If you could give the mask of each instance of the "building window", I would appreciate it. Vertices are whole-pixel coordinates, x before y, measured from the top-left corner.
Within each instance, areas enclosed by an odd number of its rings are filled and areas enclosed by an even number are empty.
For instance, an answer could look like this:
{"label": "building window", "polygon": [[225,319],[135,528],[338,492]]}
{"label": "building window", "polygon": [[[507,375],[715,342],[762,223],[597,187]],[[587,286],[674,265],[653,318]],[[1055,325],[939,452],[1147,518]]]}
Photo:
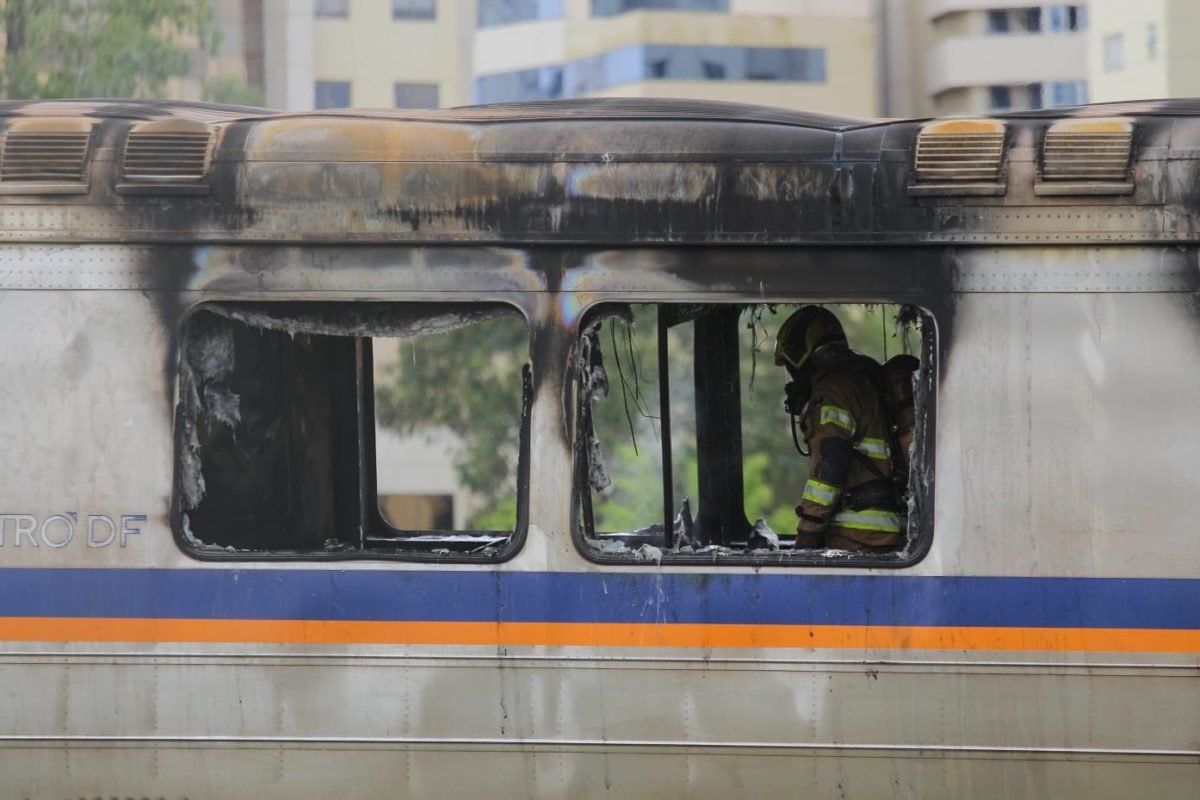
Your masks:
{"label": "building window", "polygon": [[1103,66],[1105,71],[1117,71],[1123,69],[1125,64],[1124,36],[1120,33],[1103,36]]}
{"label": "building window", "polygon": [[[178,411],[176,528],[180,542],[191,554],[209,557],[415,557],[494,561],[512,554],[522,529],[528,444],[528,336],[523,316],[501,304],[236,303],[205,305],[186,319],[182,341]],[[481,419],[464,400],[483,391],[488,398],[489,418]]]}
{"label": "building window", "polygon": [[1080,105],[1088,103],[1088,86],[1087,81],[1082,80],[1078,81],[1058,81],[1049,83],[1049,96],[1048,107],[1056,107]]}
{"label": "building window", "polygon": [[[812,379],[812,368],[790,371],[774,364],[769,344],[800,305],[634,305],[597,306],[585,321],[575,370],[580,397],[576,470],[579,498],[577,543],[593,559],[672,561],[678,563],[829,563],[830,550],[849,560],[907,562],[928,543],[929,475],[931,392],[913,390],[930,371],[934,353],[932,324],[918,308],[890,304],[823,306],[839,320],[853,351],[828,344],[821,349],[827,376],[836,368],[846,401],[810,409],[803,383]],[[822,387],[827,400],[835,394],[830,382]]]}
{"label": "building window", "polygon": [[1068,27],[1070,31],[1087,31],[1087,5],[1073,5],[1068,7]]}
{"label": "building window", "polygon": [[477,23],[479,28],[483,28],[532,21],[560,19],[563,17],[563,0],[478,0],[477,13]]}
{"label": "building window", "polygon": [[1031,17],[1036,13],[1039,19],[1040,30],[1057,33],[1068,32],[1078,32],[1086,29],[1086,7],[1078,5],[1055,4],[1046,6],[1039,9],[1031,9],[1026,12],[1027,17]]}
{"label": "building window", "polygon": [[316,17],[321,18],[347,18],[349,14],[349,0],[315,0],[314,12]]}
{"label": "building window", "polygon": [[482,76],[474,80],[475,103],[519,102],[563,98],[563,68],[559,66],[548,66],[492,75]]}
{"label": "building window", "polygon": [[351,104],[351,83],[346,81],[316,81],[315,86],[314,108],[318,110],[325,109],[348,108]]}
{"label": "building window", "polygon": [[995,111],[1012,109],[1012,92],[1011,87],[1007,86],[988,86],[989,98],[989,109]]}
{"label": "building window", "polygon": [[988,23],[988,32],[995,34],[1009,33],[1009,13],[1005,10],[990,10],[987,15]]}
{"label": "building window", "polygon": [[825,82],[825,53],[824,49],[806,48],[744,48],[742,54],[733,54],[744,56],[746,64],[744,71],[735,69],[735,73],[742,73],[732,79],[813,82]]}
{"label": "building window", "polygon": [[818,83],[826,81],[825,50],[818,48],[768,48],[713,46],[634,45],[559,66],[537,68],[476,78],[475,86],[476,102],[504,102],[576,96],[644,80],[711,80],[780,81]]}
{"label": "building window", "polygon": [[436,18],[436,0],[392,0],[392,19],[415,20],[431,20]]}
{"label": "building window", "polygon": [[597,17],[612,16],[638,10],[728,12],[730,9],[730,0],[591,0],[591,15]]}
{"label": "building window", "polygon": [[395,83],[393,87],[394,97],[394,106],[398,108],[421,109],[431,109],[439,107],[439,88],[437,84],[406,83]]}
{"label": "building window", "polygon": [[1042,28],[1042,8],[1034,8],[1026,9],[1024,13],[1024,18],[1025,30],[1032,33],[1040,32]]}
{"label": "building window", "polygon": [[1044,88],[1042,83],[1030,83],[1027,90],[1028,98],[1028,107],[1031,109],[1039,109],[1044,107]]}
{"label": "building window", "polygon": [[1146,52],[1147,60],[1152,62],[1157,60],[1159,39],[1158,32],[1158,26],[1154,23],[1150,23],[1146,25],[1145,34]]}

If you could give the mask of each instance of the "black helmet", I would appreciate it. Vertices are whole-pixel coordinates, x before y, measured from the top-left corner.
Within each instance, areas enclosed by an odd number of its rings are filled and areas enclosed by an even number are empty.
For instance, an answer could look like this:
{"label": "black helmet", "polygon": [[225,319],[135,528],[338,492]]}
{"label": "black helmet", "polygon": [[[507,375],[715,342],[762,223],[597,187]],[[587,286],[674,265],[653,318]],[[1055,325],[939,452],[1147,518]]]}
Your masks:
{"label": "black helmet", "polygon": [[808,305],[799,309],[786,320],[778,331],[774,355],[776,365],[785,365],[794,370],[799,370],[811,357],[814,352],[823,345],[834,343],[847,344],[847,340],[840,322],[830,311],[820,306]]}

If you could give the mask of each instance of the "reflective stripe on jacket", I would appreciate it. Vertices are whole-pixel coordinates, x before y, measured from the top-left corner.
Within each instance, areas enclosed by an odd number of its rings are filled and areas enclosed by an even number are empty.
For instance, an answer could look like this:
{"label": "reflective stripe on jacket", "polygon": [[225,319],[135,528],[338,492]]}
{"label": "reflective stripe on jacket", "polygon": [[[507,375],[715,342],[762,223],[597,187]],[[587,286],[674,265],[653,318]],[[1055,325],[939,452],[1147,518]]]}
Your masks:
{"label": "reflective stripe on jacket", "polygon": [[[836,345],[816,355],[812,396],[800,423],[811,452],[809,477],[803,489],[799,506],[797,532],[803,536],[834,532],[845,538],[873,547],[900,546],[904,518],[890,505],[892,464],[887,419],[878,383],[878,365],[868,358]],[[869,502],[860,505],[855,500],[856,492]]]}

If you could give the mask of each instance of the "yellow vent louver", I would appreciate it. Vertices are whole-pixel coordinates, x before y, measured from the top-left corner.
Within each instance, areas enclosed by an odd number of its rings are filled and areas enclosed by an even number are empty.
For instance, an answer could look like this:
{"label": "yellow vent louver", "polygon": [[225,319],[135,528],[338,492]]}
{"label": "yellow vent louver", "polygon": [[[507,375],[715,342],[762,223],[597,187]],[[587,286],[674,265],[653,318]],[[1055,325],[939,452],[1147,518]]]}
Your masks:
{"label": "yellow vent louver", "polygon": [[923,127],[918,136],[914,161],[914,179],[909,186],[910,195],[1002,195],[1006,189],[1002,169],[1004,158],[1006,124],[998,120],[981,119],[977,120],[949,120],[931,123]]}
{"label": "yellow vent louver", "polygon": [[1067,120],[1056,123],[1047,129],[1043,144],[1040,177],[1034,191],[1040,195],[1098,194],[1131,194],[1134,187],[1129,177],[1132,160],[1134,127],[1132,121],[1124,119],[1094,119],[1090,120]]}
{"label": "yellow vent louver", "polygon": [[181,120],[167,120],[136,124],[131,128],[126,140],[121,167],[121,180],[117,187],[122,193],[185,194],[207,193],[208,189],[207,177],[211,162],[214,137],[214,131],[203,123]]}
{"label": "yellow vent louver", "polygon": [[0,147],[0,194],[81,194],[88,192],[87,161],[94,121],[74,118],[31,118],[10,120]]}

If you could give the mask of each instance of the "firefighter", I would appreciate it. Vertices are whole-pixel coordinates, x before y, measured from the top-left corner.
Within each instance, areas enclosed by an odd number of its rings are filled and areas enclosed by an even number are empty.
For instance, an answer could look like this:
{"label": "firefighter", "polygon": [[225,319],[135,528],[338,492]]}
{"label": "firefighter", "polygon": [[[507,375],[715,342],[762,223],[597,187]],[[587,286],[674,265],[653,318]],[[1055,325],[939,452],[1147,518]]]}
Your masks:
{"label": "firefighter", "polygon": [[894,483],[888,416],[882,392],[880,367],[873,359],[850,350],[843,328],[834,315],[825,308],[809,305],[798,310],[783,323],[777,335],[775,363],[786,368],[792,381],[787,384],[785,408],[800,419],[800,429],[808,448],[810,471],[797,510],[797,548],[829,548],[865,552],[891,552],[902,546],[902,522]]}

